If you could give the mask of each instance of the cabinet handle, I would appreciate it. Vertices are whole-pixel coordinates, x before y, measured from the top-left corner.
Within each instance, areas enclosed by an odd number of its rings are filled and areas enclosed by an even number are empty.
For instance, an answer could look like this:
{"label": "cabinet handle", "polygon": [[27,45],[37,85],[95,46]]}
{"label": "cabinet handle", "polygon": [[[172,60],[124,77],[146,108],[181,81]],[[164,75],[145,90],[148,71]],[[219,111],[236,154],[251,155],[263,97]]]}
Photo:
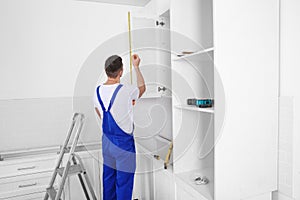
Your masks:
{"label": "cabinet handle", "polygon": [[35,169],[36,167],[37,166],[33,166],[29,167],[19,168],[16,170],[20,171],[25,170]]}
{"label": "cabinet handle", "polygon": [[22,188],[23,188],[35,186],[38,184],[36,183],[31,183],[33,184],[20,185],[17,187]]}

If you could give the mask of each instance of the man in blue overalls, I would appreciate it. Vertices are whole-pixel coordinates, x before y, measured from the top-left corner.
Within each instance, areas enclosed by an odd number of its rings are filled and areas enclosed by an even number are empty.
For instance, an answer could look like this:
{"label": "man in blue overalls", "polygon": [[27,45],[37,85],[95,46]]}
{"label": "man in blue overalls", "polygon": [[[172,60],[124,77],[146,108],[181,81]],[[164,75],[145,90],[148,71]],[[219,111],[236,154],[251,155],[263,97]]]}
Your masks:
{"label": "man in blue overalls", "polygon": [[119,84],[123,71],[123,65],[121,57],[114,55],[108,58],[105,63],[105,71],[107,75],[107,80],[104,84],[97,87],[94,99],[95,107],[97,113],[102,120],[102,152],[104,164],[103,165],[103,200],[131,200],[134,180],[134,175],[136,167],[136,163],[135,146],[133,134],[134,125],[133,124],[133,107],[135,100],[142,96],[146,89],[143,77],[139,68],[140,60],[139,56],[135,54],[132,58],[137,78],[137,86]]}

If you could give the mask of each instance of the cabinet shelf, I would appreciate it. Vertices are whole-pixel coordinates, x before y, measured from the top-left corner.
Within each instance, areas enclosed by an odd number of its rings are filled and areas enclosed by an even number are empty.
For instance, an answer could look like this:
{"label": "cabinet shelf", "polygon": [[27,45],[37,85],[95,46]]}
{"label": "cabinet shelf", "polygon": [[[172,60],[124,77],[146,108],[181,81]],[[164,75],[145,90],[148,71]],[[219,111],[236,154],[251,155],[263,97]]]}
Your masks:
{"label": "cabinet shelf", "polygon": [[199,112],[210,113],[214,113],[214,108],[199,108],[194,106],[182,105],[175,105],[174,107],[178,109],[193,111]]}
{"label": "cabinet shelf", "polygon": [[189,54],[179,57],[174,58],[173,61],[189,60],[193,59],[200,60],[205,60],[212,59],[211,57],[206,54],[210,53],[214,51],[214,48],[212,47],[210,48],[209,48],[199,51]]}
{"label": "cabinet shelf", "polygon": [[[214,172],[213,168],[206,168],[204,169],[194,170],[186,172],[175,174],[175,179],[176,177],[177,181],[181,181],[181,184],[186,184],[190,187],[194,189],[202,198],[203,199],[212,200],[214,195]],[[205,176],[208,178],[209,182],[208,184],[204,185],[197,185],[194,181],[194,179],[198,176]]]}
{"label": "cabinet shelf", "polygon": [[139,99],[146,99],[161,98],[173,98],[170,96],[166,96],[159,94],[149,94],[144,96],[143,96]]}

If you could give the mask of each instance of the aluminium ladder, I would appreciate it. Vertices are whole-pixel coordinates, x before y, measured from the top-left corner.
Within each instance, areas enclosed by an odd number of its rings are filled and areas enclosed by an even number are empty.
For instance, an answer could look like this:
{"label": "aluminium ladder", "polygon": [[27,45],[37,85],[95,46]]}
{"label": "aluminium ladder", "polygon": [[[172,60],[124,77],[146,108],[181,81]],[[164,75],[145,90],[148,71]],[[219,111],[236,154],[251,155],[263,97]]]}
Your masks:
{"label": "aluminium ladder", "polygon": [[[50,183],[47,189],[45,195],[44,200],[48,200],[50,196],[50,200],[60,200],[64,187],[67,177],[74,175],[78,175],[79,180],[85,194],[87,200],[90,200],[89,192],[92,197],[92,200],[97,200],[97,199],[85,169],[82,162],[81,158],[75,153],[80,134],[83,126],[84,120],[84,115],[76,112],[73,116],[72,122],[68,133],[60,152]],[[54,185],[57,175],[59,175],[62,177],[57,190],[54,187]],[[62,161],[65,153],[69,153],[66,165],[65,167],[61,167]],[[73,138],[72,144],[69,149],[68,144],[73,134],[75,131],[75,135]],[[89,191],[88,194],[87,187]]]}

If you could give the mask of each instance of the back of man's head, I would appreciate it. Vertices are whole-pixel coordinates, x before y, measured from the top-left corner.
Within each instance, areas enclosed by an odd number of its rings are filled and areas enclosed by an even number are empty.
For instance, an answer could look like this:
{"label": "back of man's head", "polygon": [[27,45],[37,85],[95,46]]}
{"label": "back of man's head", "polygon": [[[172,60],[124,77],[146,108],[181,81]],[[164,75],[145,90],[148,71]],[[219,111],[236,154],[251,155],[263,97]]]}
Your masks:
{"label": "back of man's head", "polygon": [[116,78],[117,77],[119,73],[123,68],[122,58],[120,56],[116,55],[113,55],[108,58],[107,59],[105,62],[105,71],[108,77],[112,78]]}

